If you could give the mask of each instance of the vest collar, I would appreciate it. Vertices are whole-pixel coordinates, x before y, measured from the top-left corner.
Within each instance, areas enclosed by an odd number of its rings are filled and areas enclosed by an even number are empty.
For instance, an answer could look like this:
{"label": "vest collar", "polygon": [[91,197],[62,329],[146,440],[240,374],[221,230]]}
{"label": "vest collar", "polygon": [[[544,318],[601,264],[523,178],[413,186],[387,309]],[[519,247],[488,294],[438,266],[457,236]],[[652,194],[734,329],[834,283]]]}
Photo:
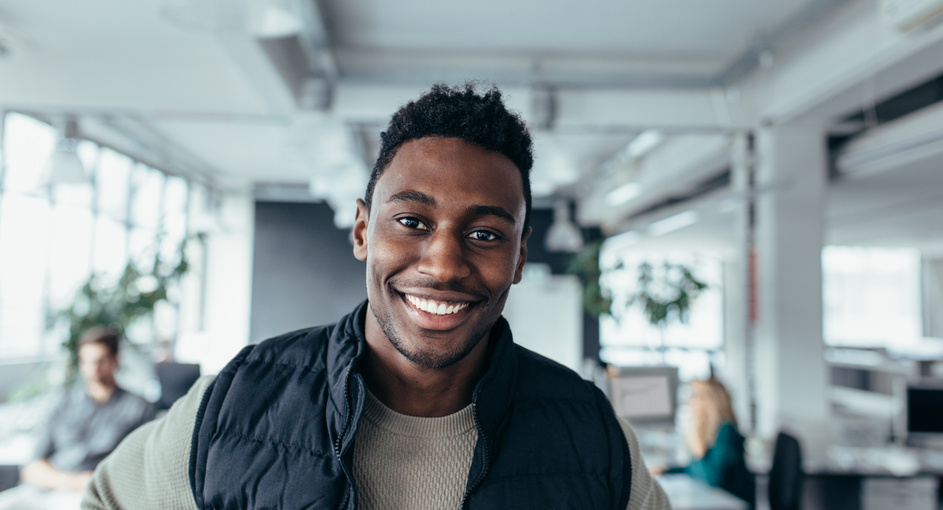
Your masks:
{"label": "vest collar", "polygon": [[[343,452],[351,442],[362,412],[366,389],[360,375],[361,363],[366,347],[364,327],[368,304],[365,300],[337,323],[328,346],[326,364],[328,373],[333,411],[331,420],[336,448]],[[504,318],[500,317],[491,330],[487,369],[474,388],[472,400],[479,436],[479,448],[483,447],[484,461],[493,456],[497,437],[503,427],[517,378],[517,364],[510,327]]]}
{"label": "vest collar", "polygon": [[328,342],[325,363],[331,401],[327,408],[329,432],[335,453],[338,457],[344,457],[353,441],[357,423],[362,413],[365,396],[365,389],[362,379],[359,375],[361,361],[366,350],[366,343],[364,331],[364,321],[367,311],[367,301],[363,301],[349,314],[336,323]]}

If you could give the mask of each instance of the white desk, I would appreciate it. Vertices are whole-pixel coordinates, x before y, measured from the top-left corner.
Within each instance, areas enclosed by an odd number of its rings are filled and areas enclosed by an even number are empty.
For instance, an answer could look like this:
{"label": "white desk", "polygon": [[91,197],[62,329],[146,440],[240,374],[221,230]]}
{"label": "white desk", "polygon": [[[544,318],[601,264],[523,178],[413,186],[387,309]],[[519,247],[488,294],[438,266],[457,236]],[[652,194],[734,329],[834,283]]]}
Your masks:
{"label": "white desk", "polygon": [[658,477],[658,481],[665,491],[672,506],[673,510],[747,510],[748,506],[746,502],[720,489],[712,487],[701,481],[684,474],[671,474]]}

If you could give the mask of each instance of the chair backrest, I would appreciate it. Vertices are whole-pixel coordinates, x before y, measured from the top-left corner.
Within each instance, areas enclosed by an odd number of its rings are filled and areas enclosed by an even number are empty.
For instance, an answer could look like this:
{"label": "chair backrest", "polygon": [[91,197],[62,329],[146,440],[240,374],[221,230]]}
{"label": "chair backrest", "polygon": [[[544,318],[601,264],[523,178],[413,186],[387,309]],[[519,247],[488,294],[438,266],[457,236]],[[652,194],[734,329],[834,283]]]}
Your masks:
{"label": "chair backrest", "polygon": [[157,404],[157,410],[168,409],[176,400],[185,394],[200,376],[200,365],[171,362],[162,362],[155,365],[156,374],[161,387],[161,397]]}
{"label": "chair backrest", "polygon": [[14,465],[0,465],[0,491],[6,490],[19,484],[19,467]]}
{"label": "chair backrest", "polygon": [[770,510],[798,510],[800,506],[803,478],[801,447],[798,440],[793,436],[780,431],[776,440],[771,471],[770,470],[768,487]]}

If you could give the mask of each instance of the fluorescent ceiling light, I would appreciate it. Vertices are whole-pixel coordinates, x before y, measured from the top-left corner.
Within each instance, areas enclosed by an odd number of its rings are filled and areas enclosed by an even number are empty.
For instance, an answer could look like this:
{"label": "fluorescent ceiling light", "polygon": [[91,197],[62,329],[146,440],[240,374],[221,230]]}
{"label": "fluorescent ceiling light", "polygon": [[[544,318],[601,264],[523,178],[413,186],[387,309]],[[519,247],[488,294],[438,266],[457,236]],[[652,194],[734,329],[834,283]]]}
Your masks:
{"label": "fluorescent ceiling light", "polygon": [[626,147],[626,155],[631,159],[640,158],[649,152],[664,140],[664,136],[659,130],[646,130],[633,139]]}
{"label": "fluorescent ceiling light", "polygon": [[605,198],[606,202],[609,206],[617,206],[635,198],[641,194],[642,190],[640,184],[633,182],[629,182],[618,187],[608,193]]}
{"label": "fluorescent ceiling light", "polygon": [[[614,254],[618,254],[627,249],[639,243],[642,238],[642,234],[636,230],[630,230],[606,239],[604,243],[604,249],[600,252],[600,257],[608,256]],[[607,261],[607,264],[614,264],[615,260]]]}
{"label": "fluorescent ceiling light", "polygon": [[249,2],[249,28],[251,33],[260,38],[281,38],[296,35],[303,31],[303,23],[297,5],[294,0],[254,0]]}
{"label": "fluorescent ceiling light", "polygon": [[652,236],[659,236],[686,227],[695,223],[699,220],[699,215],[697,211],[693,210],[688,210],[652,223],[648,227],[648,233]]}
{"label": "fluorescent ceiling light", "polygon": [[609,173],[616,171],[635,160],[641,158],[652,150],[664,140],[664,136],[659,130],[646,130],[635,137],[600,166],[603,171]]}

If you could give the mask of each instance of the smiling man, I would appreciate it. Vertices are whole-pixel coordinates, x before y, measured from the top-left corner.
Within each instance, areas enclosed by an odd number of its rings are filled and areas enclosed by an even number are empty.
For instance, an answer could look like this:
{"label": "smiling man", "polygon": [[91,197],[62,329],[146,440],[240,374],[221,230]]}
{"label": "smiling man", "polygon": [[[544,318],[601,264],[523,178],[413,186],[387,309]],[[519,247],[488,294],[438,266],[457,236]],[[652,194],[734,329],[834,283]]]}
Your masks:
{"label": "smiling man", "polygon": [[96,472],[86,496],[84,508],[525,508],[668,509],[665,495],[644,467],[632,429],[618,420],[602,393],[568,369],[514,344],[509,324],[500,316],[511,287],[521,279],[529,237],[531,138],[520,118],[507,111],[496,88],[479,95],[472,86],[450,88],[440,85],[396,113],[382,136],[382,147],[364,198],[360,200],[353,235],[355,257],[366,262],[367,301],[337,323],[290,333],[244,349],[216,378],[201,379],[164,419],[132,435]]}

